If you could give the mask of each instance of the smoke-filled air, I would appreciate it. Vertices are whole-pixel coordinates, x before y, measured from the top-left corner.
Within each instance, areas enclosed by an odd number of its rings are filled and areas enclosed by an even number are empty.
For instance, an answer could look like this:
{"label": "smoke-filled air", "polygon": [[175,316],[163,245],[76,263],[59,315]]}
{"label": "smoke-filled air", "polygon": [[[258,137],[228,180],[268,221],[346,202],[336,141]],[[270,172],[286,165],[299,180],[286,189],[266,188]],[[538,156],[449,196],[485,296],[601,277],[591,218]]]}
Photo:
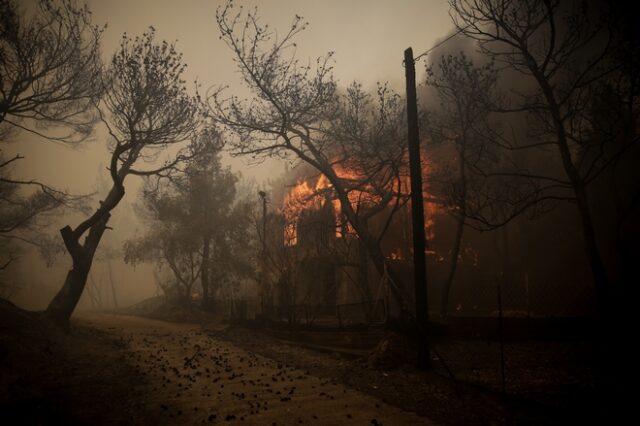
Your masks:
{"label": "smoke-filled air", "polygon": [[632,289],[640,282],[640,42],[631,7],[609,0],[187,0],[0,0],[0,422],[9,425],[179,425],[212,424],[277,425],[557,425],[624,424],[631,420]]}

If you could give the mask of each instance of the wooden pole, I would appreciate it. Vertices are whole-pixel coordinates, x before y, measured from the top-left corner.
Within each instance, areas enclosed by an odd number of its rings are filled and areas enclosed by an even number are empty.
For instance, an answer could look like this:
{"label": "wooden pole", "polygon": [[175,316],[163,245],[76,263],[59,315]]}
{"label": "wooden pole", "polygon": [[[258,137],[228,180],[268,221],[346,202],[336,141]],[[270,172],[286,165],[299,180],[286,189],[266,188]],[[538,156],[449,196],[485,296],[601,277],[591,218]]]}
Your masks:
{"label": "wooden pole", "polygon": [[502,304],[501,289],[499,284],[497,287],[498,313],[499,314],[498,321],[498,334],[500,346],[500,360],[501,382],[501,391],[504,396],[506,392],[505,365],[504,348],[503,316]]}
{"label": "wooden pole", "polygon": [[415,77],[415,64],[412,49],[408,48],[404,52],[404,60],[406,80],[409,155],[410,163],[412,220],[413,233],[414,277],[416,316],[418,335],[417,347],[418,351],[418,368],[428,369],[430,365],[430,355],[427,328],[428,320],[427,280],[425,250],[426,246],[426,238],[424,226],[424,213],[421,164],[417,106],[417,99]]}
{"label": "wooden pole", "polygon": [[262,314],[266,313],[265,312],[265,307],[266,279],[266,231],[267,209],[267,204],[266,195],[267,195],[265,191],[259,191],[259,195],[262,200],[263,210],[262,243],[261,266],[260,284],[261,302],[260,300]]}

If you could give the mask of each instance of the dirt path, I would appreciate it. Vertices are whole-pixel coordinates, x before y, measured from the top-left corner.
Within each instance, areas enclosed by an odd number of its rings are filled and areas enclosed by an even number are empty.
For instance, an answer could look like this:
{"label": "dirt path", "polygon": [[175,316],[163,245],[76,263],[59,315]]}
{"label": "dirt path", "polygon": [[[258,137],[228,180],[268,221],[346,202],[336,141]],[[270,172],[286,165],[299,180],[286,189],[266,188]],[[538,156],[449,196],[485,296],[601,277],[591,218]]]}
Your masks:
{"label": "dirt path", "polygon": [[302,424],[333,425],[433,425],[432,421],[389,405],[375,398],[326,379],[321,379],[301,370],[246,351],[226,341],[210,336],[198,325],[180,324],[158,321],[137,317],[93,314],[76,318],[77,324],[101,330],[126,343],[129,362],[146,376],[144,412],[155,410],[171,424],[231,423],[236,422],[248,425],[295,425]]}

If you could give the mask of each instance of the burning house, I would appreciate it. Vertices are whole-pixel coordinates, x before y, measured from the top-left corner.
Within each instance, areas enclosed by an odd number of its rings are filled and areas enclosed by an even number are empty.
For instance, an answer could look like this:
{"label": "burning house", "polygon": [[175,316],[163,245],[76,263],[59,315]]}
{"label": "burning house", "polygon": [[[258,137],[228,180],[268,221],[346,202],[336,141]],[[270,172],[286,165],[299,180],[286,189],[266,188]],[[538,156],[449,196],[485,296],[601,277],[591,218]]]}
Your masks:
{"label": "burning house", "polygon": [[[343,213],[333,187],[326,176],[315,176],[299,178],[296,183],[288,187],[283,195],[280,212],[282,236],[281,262],[271,262],[270,278],[272,290],[272,303],[280,307],[288,307],[296,312],[297,317],[332,317],[342,322],[383,321],[389,314],[393,315],[399,312],[399,306],[390,295],[388,276],[380,277],[370,259],[366,249]],[[396,188],[396,201],[383,200],[383,196],[371,184],[362,184],[362,179],[350,171],[336,167],[339,178],[346,182],[348,198],[358,216],[374,234],[380,237],[380,244],[388,264],[408,270],[409,266],[406,260],[411,242],[410,225],[408,219],[406,194]],[[412,295],[411,281],[408,277],[399,284],[406,295]],[[428,220],[428,230],[431,234],[434,220]],[[427,211],[433,214],[434,208],[430,205]]]}
{"label": "burning house", "polygon": [[[294,184],[284,185],[281,195],[274,200],[274,205],[279,207],[271,216],[267,267],[263,287],[268,289],[263,302],[267,310],[280,319],[303,322],[371,323],[397,317],[401,314],[401,307],[390,286],[395,284],[399,288],[407,307],[413,307],[412,242],[408,180],[405,176],[386,188],[395,195],[393,200],[383,200],[384,195],[379,189],[367,184],[352,171],[336,167],[337,174],[346,184],[348,198],[353,208],[370,231],[379,238],[379,245],[389,269],[393,269],[397,282],[391,283],[389,274],[380,274],[374,265],[366,248],[346,219],[333,187],[326,177],[310,172],[297,178]],[[537,253],[514,251],[511,247],[519,240],[528,240],[533,247],[538,239],[535,226],[525,220],[517,221],[503,229],[488,233],[466,230],[459,252],[455,280],[449,294],[449,311],[452,315],[473,316],[495,315],[496,309],[496,285],[501,286],[505,310],[515,315],[581,315],[591,309],[592,294],[583,284],[569,288],[553,284],[572,274],[580,274],[583,270],[564,267],[559,272],[542,275],[537,265],[553,258],[553,250]],[[445,208],[437,204],[428,190],[427,181],[425,195],[425,225],[427,236],[428,289],[430,310],[436,315],[440,312],[443,289],[451,267],[452,247],[455,236],[456,220]],[[549,303],[549,291],[560,295],[553,303]],[[553,214],[562,217],[567,212],[559,211]],[[523,274],[515,274],[514,270],[525,270]],[[581,261],[577,253],[575,263]],[[573,279],[577,284],[585,281]]]}

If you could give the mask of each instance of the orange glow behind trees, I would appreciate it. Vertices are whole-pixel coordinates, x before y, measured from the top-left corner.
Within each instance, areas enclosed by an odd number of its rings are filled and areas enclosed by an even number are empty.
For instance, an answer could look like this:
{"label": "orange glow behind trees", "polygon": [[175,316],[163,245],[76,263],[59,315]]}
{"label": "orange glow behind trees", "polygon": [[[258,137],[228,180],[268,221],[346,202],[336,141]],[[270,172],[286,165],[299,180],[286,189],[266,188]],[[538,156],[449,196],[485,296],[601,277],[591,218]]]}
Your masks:
{"label": "orange glow behind trees", "polygon": [[[317,211],[324,207],[327,202],[331,202],[333,207],[336,238],[344,238],[349,235],[358,238],[353,228],[341,213],[340,203],[335,194],[331,184],[324,174],[317,177],[299,178],[296,184],[290,188],[285,195],[282,207],[280,211],[285,220],[284,237],[284,243],[287,248],[298,244],[298,222],[305,211]],[[355,211],[359,211],[383,202],[382,198],[371,185],[366,183],[366,177],[354,170],[350,170],[338,164],[334,166],[338,177],[346,182],[349,188],[348,197]],[[423,189],[425,216],[425,229],[428,240],[434,237],[435,216],[442,208],[438,206],[433,197],[428,191],[428,177],[430,169],[427,161],[423,161]],[[395,180],[390,181],[389,191],[401,199],[406,200],[406,206],[410,208],[409,178],[407,174],[403,174],[399,185]],[[401,247],[397,246],[387,257],[394,260],[403,260],[406,256]],[[423,158],[427,157],[423,152]]]}

